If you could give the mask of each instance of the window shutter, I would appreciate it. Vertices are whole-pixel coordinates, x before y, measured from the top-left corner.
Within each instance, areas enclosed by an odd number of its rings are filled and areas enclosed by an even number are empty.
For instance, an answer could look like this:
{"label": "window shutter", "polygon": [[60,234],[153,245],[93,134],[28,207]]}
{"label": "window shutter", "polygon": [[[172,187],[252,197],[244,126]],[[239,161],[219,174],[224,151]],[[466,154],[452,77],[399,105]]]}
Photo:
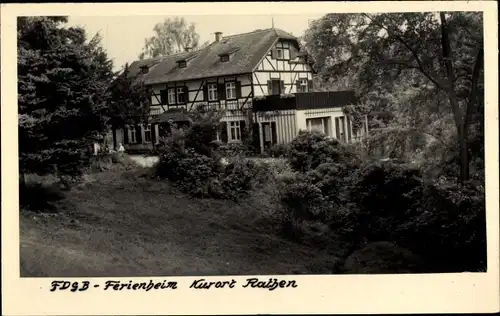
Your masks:
{"label": "window shutter", "polygon": [[280,94],[284,94],[286,92],[285,87],[285,83],[282,79],[280,82]]}
{"label": "window shutter", "polygon": [[272,82],[273,81],[269,80],[267,82],[268,91],[268,95],[271,95],[272,93]]}
{"label": "window shutter", "polygon": [[189,90],[187,86],[183,87],[185,102],[186,103],[190,102],[189,101]]}
{"label": "window shutter", "polygon": [[222,142],[225,143],[229,142],[228,141],[227,123],[228,122],[221,122],[219,126],[220,137]]}
{"label": "window shutter", "polygon": [[235,83],[236,91],[236,97],[237,99],[241,98],[242,93],[241,92],[241,83],[240,81],[236,81]]}
{"label": "window shutter", "polygon": [[164,90],[160,90],[160,101],[162,105],[168,105],[168,89],[162,89]]}
{"label": "window shutter", "polygon": [[142,143],[142,125],[136,125],[136,139],[138,144]]}
{"label": "window shutter", "polygon": [[204,101],[208,101],[208,84],[205,84],[203,88],[203,99]]}
{"label": "window shutter", "polygon": [[313,90],[313,82],[312,80],[308,80],[308,92],[312,92]]}
{"label": "window shutter", "polygon": [[225,84],[219,84],[217,88],[218,96],[219,100],[224,100],[225,98]]}
{"label": "window shutter", "polygon": [[271,122],[271,126],[272,140],[272,144],[276,144],[277,142],[277,135],[276,122]]}
{"label": "window shutter", "polygon": [[272,59],[276,59],[277,57],[276,48],[274,48],[276,47],[272,48],[271,53],[271,57]]}
{"label": "window shutter", "polygon": [[124,126],[123,130],[124,140],[123,139],[124,143],[124,144],[128,144],[129,142],[129,136],[128,138],[129,134],[128,136],[129,131],[128,126]]}
{"label": "window shutter", "polygon": [[152,125],[150,126],[151,130],[151,140],[153,145],[156,144],[156,125]]}
{"label": "window shutter", "polygon": [[300,89],[300,82],[298,79],[295,84],[296,84],[296,93],[298,93]]}
{"label": "window shutter", "polygon": [[241,120],[240,123],[240,128],[241,138],[242,140],[246,140],[248,137],[248,132],[246,128],[246,122],[243,120]]}

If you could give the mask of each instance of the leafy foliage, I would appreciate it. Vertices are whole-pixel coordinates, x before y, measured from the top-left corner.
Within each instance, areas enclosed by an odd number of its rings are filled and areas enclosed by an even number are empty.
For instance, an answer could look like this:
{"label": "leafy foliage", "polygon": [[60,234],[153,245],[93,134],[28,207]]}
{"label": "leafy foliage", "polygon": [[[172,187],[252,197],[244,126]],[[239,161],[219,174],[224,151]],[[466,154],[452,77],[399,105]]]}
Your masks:
{"label": "leafy foliage", "polygon": [[343,248],[344,267],[336,272],[349,273],[363,271],[367,273],[404,272],[484,271],[486,265],[486,247],[484,198],[484,186],[469,183],[459,185],[447,178],[430,179],[424,175],[418,165],[392,160],[385,162],[367,160],[361,163],[359,157],[346,146],[333,142],[316,133],[302,133],[291,145],[290,159],[296,172],[289,176],[279,178],[279,196],[285,214],[281,215],[282,233],[295,239],[306,240],[308,234],[304,228],[312,223],[325,224],[331,231],[331,242],[342,242]]}
{"label": "leafy foliage", "polygon": [[134,124],[142,122],[147,122],[148,116],[150,112],[150,90],[145,86],[143,82],[139,81],[133,76],[131,74],[128,65],[125,65],[124,71],[113,81],[109,88],[109,97],[107,101],[108,109],[108,116],[111,118],[110,123],[114,126],[122,126],[125,124]]}
{"label": "leafy foliage", "polygon": [[314,169],[322,164],[331,162],[335,163],[356,164],[358,160],[353,153],[349,151],[346,146],[335,139],[329,138],[324,134],[317,132],[309,132],[301,131],[294,141],[290,145],[288,155],[292,168],[298,171],[306,171]]}
{"label": "leafy foliage", "polygon": [[214,141],[214,133],[218,127],[219,114],[198,112],[192,114],[194,119],[198,119],[186,130],[178,130],[162,142],[159,149],[159,161],[156,167],[156,174],[161,178],[165,178],[176,183],[180,189],[194,196],[201,197],[209,197],[225,199],[237,199],[248,194],[258,183],[265,171],[253,162],[240,157],[233,157],[226,163],[222,163],[222,155]]}
{"label": "leafy foliage", "polygon": [[[438,140],[443,143],[457,144],[457,155],[460,166],[460,180],[468,180],[471,149],[470,130],[479,137],[481,128],[475,124],[481,121],[483,87],[482,47],[483,42],[481,13],[474,12],[429,13],[329,14],[311,23],[304,37],[305,46],[316,62],[322,84],[327,86],[340,77],[346,78],[358,93],[363,105],[350,109],[351,117],[367,113],[363,106],[368,106],[372,137],[382,137],[376,143],[386,146],[394,145],[405,152],[402,157],[419,149],[424,151],[428,142]],[[484,142],[484,138],[476,137],[475,141]]]}
{"label": "leafy foliage", "polygon": [[139,56],[140,60],[147,58],[154,58],[160,56],[166,56],[185,51],[187,47],[193,49],[199,48],[199,35],[196,31],[194,23],[189,24],[184,18],[176,18],[172,19],[166,18],[163,23],[159,23],[154,26],[155,35],[146,39],[143,51]]}
{"label": "leafy foliage", "polygon": [[112,78],[112,64],[104,51],[100,46],[100,38],[98,34],[87,42],[84,30],[80,28],[65,28],[61,23],[66,22],[66,18],[38,17],[20,17],[18,21],[18,92],[20,173],[47,173],[55,171],[60,174],[76,174],[80,172],[80,167],[88,162],[87,155],[87,146],[104,128],[106,109],[107,88]]}

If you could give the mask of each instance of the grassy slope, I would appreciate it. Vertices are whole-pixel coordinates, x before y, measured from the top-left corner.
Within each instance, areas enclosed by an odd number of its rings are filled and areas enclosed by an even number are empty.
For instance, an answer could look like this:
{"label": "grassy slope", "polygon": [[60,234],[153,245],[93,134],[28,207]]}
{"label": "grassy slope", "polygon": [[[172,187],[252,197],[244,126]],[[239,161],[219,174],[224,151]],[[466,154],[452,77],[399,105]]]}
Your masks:
{"label": "grassy slope", "polygon": [[113,173],[109,172],[93,175],[93,181],[65,193],[65,199],[56,203],[58,213],[46,215],[22,212],[20,220],[21,238],[21,276],[95,276],[216,275],[318,273],[330,273],[335,260],[334,254],[316,249],[279,238],[264,215],[271,209],[263,196],[255,196],[239,204],[228,201],[205,200],[193,199],[177,191],[167,183],[135,176],[134,172]]}

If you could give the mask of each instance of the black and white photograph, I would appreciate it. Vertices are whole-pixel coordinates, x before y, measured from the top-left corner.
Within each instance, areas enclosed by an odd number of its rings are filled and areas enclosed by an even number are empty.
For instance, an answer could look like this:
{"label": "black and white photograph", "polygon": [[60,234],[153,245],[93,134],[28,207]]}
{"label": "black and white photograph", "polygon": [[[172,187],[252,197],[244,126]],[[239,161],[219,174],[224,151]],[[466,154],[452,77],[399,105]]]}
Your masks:
{"label": "black and white photograph", "polygon": [[[345,275],[471,273],[488,273],[487,247],[485,137],[486,108],[499,106],[485,102],[485,28],[483,11],[431,10],[408,12],[339,12],[325,10],[314,13],[210,14],[179,14],[166,10],[147,15],[105,13],[26,15],[16,16],[17,74],[1,74],[17,78],[17,138],[19,205],[19,278],[98,278],[247,276],[248,287],[269,287],[273,278],[307,275]],[[196,286],[209,289],[210,283],[201,281]],[[287,281],[286,287],[295,287],[295,281]]]}

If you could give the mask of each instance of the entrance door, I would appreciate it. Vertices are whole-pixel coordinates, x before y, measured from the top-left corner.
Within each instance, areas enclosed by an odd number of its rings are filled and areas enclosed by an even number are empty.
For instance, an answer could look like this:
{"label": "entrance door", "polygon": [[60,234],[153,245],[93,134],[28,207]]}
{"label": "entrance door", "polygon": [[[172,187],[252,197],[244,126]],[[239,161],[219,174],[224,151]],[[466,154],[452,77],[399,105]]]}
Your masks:
{"label": "entrance door", "polygon": [[266,123],[261,123],[262,125],[262,133],[263,145],[264,149],[266,149],[277,143],[277,139],[276,122],[264,122]]}

